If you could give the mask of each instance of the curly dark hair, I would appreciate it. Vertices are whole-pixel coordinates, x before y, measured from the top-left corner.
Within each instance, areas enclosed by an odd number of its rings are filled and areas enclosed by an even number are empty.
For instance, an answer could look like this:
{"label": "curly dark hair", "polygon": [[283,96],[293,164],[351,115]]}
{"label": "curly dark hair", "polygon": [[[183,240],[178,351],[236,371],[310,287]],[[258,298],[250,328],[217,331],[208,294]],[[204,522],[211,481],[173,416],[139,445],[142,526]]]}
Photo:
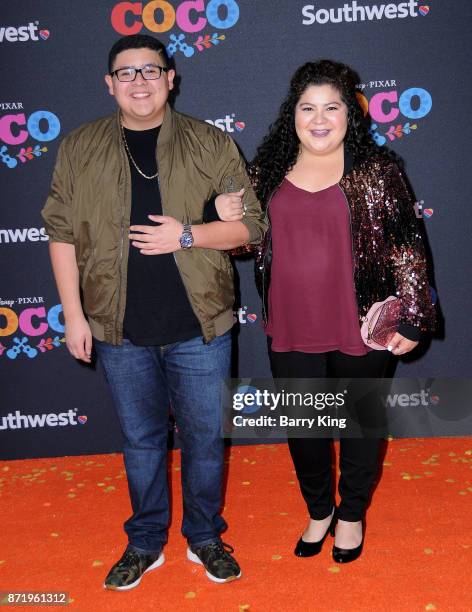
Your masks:
{"label": "curly dark hair", "polygon": [[360,78],[354,70],[342,63],[325,59],[306,63],[297,69],[291,80],[288,94],[281,106],[276,120],[269,128],[268,133],[259,147],[249,169],[256,193],[261,203],[265,208],[269,196],[278,186],[295,163],[299,154],[299,141],[295,128],[295,107],[300,97],[309,86],[328,84],[337,89],[348,110],[348,124],[345,143],[353,158],[354,165],[367,158],[374,156],[392,158],[393,154],[383,147],[377,146],[369,131],[370,123],[364,114],[356,95],[357,88]]}

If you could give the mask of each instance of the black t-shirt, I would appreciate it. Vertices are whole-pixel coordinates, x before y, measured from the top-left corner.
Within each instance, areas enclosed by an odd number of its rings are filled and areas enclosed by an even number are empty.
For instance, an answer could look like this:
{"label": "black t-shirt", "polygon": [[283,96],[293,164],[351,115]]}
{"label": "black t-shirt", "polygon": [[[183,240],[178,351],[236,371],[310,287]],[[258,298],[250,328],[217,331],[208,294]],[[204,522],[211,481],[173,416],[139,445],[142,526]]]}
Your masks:
{"label": "black t-shirt", "polygon": [[[153,255],[143,255],[130,241],[128,271],[126,307],[124,321],[124,337],[137,345],[162,345],[187,340],[202,335],[201,328],[191,306],[173,254]],[[162,215],[162,206],[159,189],[158,179],[146,179],[139,174],[130,159],[129,161],[132,183],[132,200],[130,225],[155,225],[148,217],[149,213]],[[149,130],[139,131],[125,129],[125,137],[133,159],[143,173],[150,176],[157,172],[156,147],[160,127]]]}

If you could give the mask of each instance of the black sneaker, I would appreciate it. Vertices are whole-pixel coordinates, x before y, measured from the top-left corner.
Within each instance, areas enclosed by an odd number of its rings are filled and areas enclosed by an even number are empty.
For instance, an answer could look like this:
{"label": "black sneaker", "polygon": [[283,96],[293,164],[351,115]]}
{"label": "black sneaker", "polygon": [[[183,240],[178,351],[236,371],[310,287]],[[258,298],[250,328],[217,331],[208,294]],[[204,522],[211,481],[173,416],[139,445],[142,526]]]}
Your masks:
{"label": "black sneaker", "polygon": [[235,559],[230,555],[235,551],[231,546],[220,541],[218,541],[199,547],[189,547],[187,550],[187,557],[190,561],[201,564],[205,567],[207,577],[211,580],[218,583],[223,583],[238,579],[241,575],[241,571],[239,566]]}
{"label": "black sneaker", "polygon": [[144,574],[162,565],[165,559],[162,551],[156,554],[142,554],[127,548],[122,557],[111,569],[105,580],[104,587],[110,590],[128,590],[138,586]]}

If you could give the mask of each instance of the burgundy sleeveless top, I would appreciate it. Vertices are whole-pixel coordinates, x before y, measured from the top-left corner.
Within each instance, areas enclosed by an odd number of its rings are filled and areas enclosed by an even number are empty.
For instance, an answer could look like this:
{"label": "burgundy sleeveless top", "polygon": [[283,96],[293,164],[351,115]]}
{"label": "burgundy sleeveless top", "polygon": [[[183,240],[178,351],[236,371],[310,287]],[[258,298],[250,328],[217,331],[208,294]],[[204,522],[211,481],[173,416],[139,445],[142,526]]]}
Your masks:
{"label": "burgundy sleeveless top", "polygon": [[361,338],[353,275],[353,258],[349,208],[343,192],[337,184],[314,193],[297,187],[285,179],[271,200],[269,210],[272,229],[272,249],[271,280],[269,290],[269,319],[265,332],[272,337],[272,350],[279,352],[297,351],[311,353],[318,353],[337,350],[350,355],[365,355],[368,351]]}

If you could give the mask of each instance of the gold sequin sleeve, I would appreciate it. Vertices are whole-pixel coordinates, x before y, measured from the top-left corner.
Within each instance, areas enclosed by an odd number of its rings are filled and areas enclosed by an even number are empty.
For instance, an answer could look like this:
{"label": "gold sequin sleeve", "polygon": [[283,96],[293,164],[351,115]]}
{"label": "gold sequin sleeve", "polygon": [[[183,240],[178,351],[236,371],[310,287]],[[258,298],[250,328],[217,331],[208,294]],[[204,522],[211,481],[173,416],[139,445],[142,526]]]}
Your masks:
{"label": "gold sequin sleeve", "polygon": [[394,276],[397,296],[402,299],[401,323],[412,325],[423,332],[432,331],[435,325],[435,313],[430,293],[427,270],[427,263],[423,241],[419,224],[414,212],[414,200],[398,166],[393,161],[387,168],[384,177],[384,204],[386,216],[385,234],[386,242],[386,256],[389,257]]}

